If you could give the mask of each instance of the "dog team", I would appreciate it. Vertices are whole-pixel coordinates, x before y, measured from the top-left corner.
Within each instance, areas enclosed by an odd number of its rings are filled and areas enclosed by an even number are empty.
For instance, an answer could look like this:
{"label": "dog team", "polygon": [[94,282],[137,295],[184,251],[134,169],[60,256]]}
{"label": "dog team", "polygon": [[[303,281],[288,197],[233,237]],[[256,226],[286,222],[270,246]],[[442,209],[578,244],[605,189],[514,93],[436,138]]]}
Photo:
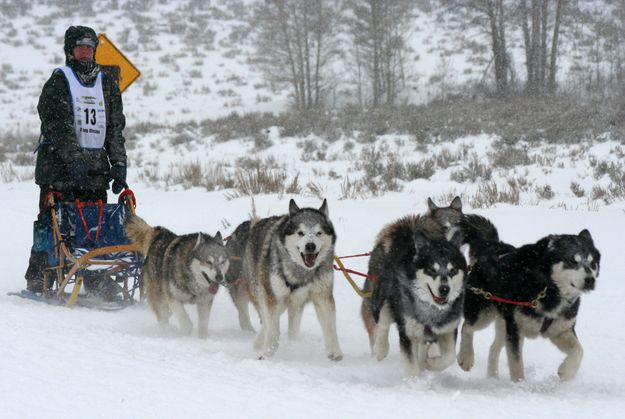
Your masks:
{"label": "dog team", "polygon": [[[524,380],[522,345],[525,338],[546,337],[566,355],[557,372],[562,381],[575,378],[584,352],[574,330],[582,294],[594,289],[601,257],[587,229],[576,235],[549,235],[532,244],[516,247],[501,241],[495,226],[485,217],[463,213],[461,199],[456,196],[448,207],[439,207],[428,198],[428,211],[422,215],[408,215],[384,227],[377,237],[370,255],[367,277],[363,289],[371,296],[362,300],[361,314],[369,339],[372,355],[381,362],[388,354],[390,326],[395,323],[399,336],[399,346],[409,375],[419,375],[423,370],[442,371],[455,361],[467,372],[474,366],[473,334],[495,323],[495,337],[488,354],[487,375],[497,378],[500,353],[505,346],[511,381]],[[127,235],[145,258],[143,277],[149,303],[159,323],[165,326],[173,313],[183,331],[190,334],[194,326],[183,306],[187,303],[196,303],[198,315],[198,336],[207,337],[210,310],[219,285],[227,287],[238,312],[240,327],[253,332],[249,309],[250,301],[261,319],[253,347],[262,352],[261,359],[272,356],[279,347],[280,315],[288,312],[288,338],[297,338],[305,304],[312,301],[322,330],[326,354],[330,360],[339,361],[343,356],[337,336],[335,303],[333,295],[333,264],[336,236],[325,199],[320,208],[300,208],[291,198],[287,214],[242,222],[224,244],[220,232],[213,236],[200,233],[179,236],[163,227],[152,227],[136,215],[130,215],[125,224]],[[461,321],[460,344],[456,354],[456,341]]]}

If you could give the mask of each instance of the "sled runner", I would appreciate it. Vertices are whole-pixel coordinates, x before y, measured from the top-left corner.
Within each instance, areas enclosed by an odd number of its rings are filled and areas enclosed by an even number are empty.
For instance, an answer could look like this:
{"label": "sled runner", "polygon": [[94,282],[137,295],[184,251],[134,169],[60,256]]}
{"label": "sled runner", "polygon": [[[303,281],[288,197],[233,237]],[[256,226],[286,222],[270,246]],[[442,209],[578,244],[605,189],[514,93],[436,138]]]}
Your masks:
{"label": "sled runner", "polygon": [[70,307],[75,304],[82,306],[101,308],[122,308],[134,303],[142,298],[142,275],[143,261],[136,251],[137,247],[129,242],[124,230],[124,222],[128,214],[134,213],[136,205],[134,194],[129,188],[121,193],[117,204],[99,202],[62,202],[58,193],[50,193],[46,198],[49,211],[34,224],[34,250],[47,253],[48,267],[44,273],[44,283],[42,296],[23,291],[19,296],[56,303],[60,303]]}

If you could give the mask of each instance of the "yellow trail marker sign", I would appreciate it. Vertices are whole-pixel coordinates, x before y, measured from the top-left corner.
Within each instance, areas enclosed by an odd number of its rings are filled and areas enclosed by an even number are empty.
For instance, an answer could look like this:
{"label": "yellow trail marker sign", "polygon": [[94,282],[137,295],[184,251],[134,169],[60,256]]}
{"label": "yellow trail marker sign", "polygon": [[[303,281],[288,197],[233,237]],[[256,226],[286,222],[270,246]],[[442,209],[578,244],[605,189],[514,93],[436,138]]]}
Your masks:
{"label": "yellow trail marker sign", "polygon": [[107,38],[105,34],[100,33],[98,36],[99,43],[96,52],[95,61],[118,78],[118,84],[121,92],[124,92],[130,84],[131,84],[139,77],[141,73],[113,43]]}

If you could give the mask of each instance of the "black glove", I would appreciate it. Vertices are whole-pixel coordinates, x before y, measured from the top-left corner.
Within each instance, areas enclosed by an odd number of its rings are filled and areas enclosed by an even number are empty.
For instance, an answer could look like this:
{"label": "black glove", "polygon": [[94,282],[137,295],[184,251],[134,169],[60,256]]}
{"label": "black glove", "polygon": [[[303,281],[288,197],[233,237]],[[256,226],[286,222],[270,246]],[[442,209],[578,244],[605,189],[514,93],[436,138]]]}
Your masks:
{"label": "black glove", "polygon": [[83,185],[87,182],[89,173],[88,172],[88,165],[84,164],[83,160],[75,160],[67,165],[67,171],[70,178],[73,184],[78,185]]}
{"label": "black glove", "polygon": [[128,187],[126,181],[126,177],[127,171],[126,164],[122,162],[116,162],[111,168],[109,172],[109,176],[112,180],[113,178],[112,191],[115,194],[119,194],[123,189]]}

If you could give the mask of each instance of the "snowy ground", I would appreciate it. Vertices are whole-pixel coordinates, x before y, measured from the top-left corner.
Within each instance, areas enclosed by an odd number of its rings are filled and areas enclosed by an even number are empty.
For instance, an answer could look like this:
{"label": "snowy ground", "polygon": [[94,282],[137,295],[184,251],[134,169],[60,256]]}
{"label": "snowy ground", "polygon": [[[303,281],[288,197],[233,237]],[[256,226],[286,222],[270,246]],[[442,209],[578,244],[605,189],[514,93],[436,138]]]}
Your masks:
{"label": "snowy ground", "polygon": [[[560,383],[555,373],[563,355],[543,339],[525,342],[526,381],[517,385],[508,381],[503,363],[501,380],[485,379],[486,355],[492,334],[490,330],[476,334],[476,367],[467,374],[455,364],[442,373],[427,373],[418,378],[405,378],[394,331],[390,356],[381,363],[370,358],[366,334],[358,313],[360,300],[341,275],[335,275],[338,331],[345,359],[337,364],[325,359],[321,333],[312,308],[306,308],[299,341],[290,343],[284,335],[275,358],[259,362],[252,348],[252,335],[239,331],[234,305],[222,289],[216,297],[207,340],[184,336],[173,327],[166,333],[160,332],[152,313],[144,306],[113,312],[61,308],[7,296],[7,292],[21,290],[31,242],[31,228],[38,191],[31,183],[0,184],[0,197],[5,204],[0,210],[3,276],[0,287],[0,418],[123,417],[133,418],[176,417],[435,417],[621,417],[625,407],[625,361],[621,355],[625,329],[619,325],[624,312],[625,289],[620,282],[625,263],[620,244],[625,227],[624,204],[606,206],[592,212],[532,207],[499,206],[477,212],[494,220],[502,238],[514,244],[527,243],[550,233],[576,233],[588,227],[602,253],[602,268],[596,291],[584,297],[576,330],[586,352],[579,374],[572,382]],[[248,197],[227,201],[222,193],[157,191],[137,185],[138,213],[152,224],[162,224],[181,234],[199,230],[229,234],[238,223],[246,219],[251,207]],[[337,253],[343,255],[368,251],[380,227],[404,214],[424,212],[426,195],[410,193],[365,200],[330,200],[329,209],[338,234]],[[263,196],[256,198],[257,211],[261,216],[286,212],[289,197]],[[321,203],[313,198],[294,197],[301,206],[317,206]],[[349,263],[351,268],[366,270],[366,258]],[[222,218],[233,225],[224,230]]]}
{"label": "snowy ground", "polygon": [[[563,355],[544,340],[528,341],[525,346],[526,382],[511,384],[504,372],[499,380],[485,379],[486,355],[493,332],[489,330],[476,334],[476,367],[468,374],[455,365],[441,373],[406,379],[394,331],[390,356],[380,363],[370,358],[367,337],[359,315],[360,299],[340,275],[335,275],[338,332],[345,359],[337,364],[325,359],[321,332],[312,307],[305,310],[300,341],[290,343],[284,336],[275,358],[260,362],[252,348],[253,335],[239,331],[235,307],[222,289],[216,299],[206,340],[184,336],[174,327],[165,333],[160,332],[153,314],[144,306],[113,312],[61,308],[7,296],[23,288],[38,192],[32,181],[33,168],[6,161],[0,165],[0,224],[2,276],[0,283],[0,418],[50,418],[329,417],[333,418],[366,417],[517,417],[616,418],[625,410],[625,361],[621,355],[625,329],[618,325],[624,313],[625,288],[620,280],[625,268],[621,242],[625,229],[625,201],[611,203],[590,196],[596,188],[610,189],[610,178],[595,168],[623,164],[623,147],[618,140],[585,144],[531,148],[529,166],[493,169],[493,179],[501,186],[511,179],[527,180],[528,187],[521,191],[520,206],[499,205],[475,212],[493,219],[503,240],[520,245],[553,233],[576,233],[588,227],[602,255],[602,268],[596,291],[584,297],[576,329],[586,353],[576,380],[561,384],[555,374]],[[194,50],[179,35],[164,34],[161,25],[185,19],[183,4],[160,2],[150,10],[140,12],[152,34],[136,26],[125,11],[98,4],[96,17],[67,16],[54,7],[39,5],[27,16],[11,19],[0,15],[0,61],[2,65],[0,134],[37,138],[39,122],[34,111],[41,87],[54,67],[62,65],[62,34],[69,24],[87,24],[108,35],[142,71],[142,78],[123,95],[129,127],[145,121],[167,124],[218,117],[232,112],[281,111],[287,102],[286,92],[272,92],[249,64],[249,39],[237,53],[229,39],[241,23],[236,15],[213,19],[206,26],[215,31],[214,50],[201,44]],[[479,184],[452,182],[451,174],[467,165],[466,159],[438,169],[430,179],[416,179],[403,185],[402,191],[374,198],[340,200],[343,179],[358,180],[363,173],[353,164],[368,146],[350,138],[338,140],[282,138],[273,130],[268,137],[274,145],[264,151],[255,150],[248,138],[214,144],[208,136],[192,132],[194,141],[173,148],[169,131],[141,134],[134,149],[129,151],[130,182],[139,200],[138,213],[150,223],[163,225],[181,234],[199,230],[227,235],[252,212],[250,198],[227,200],[221,192],[163,186],[148,190],[139,174],[154,165],[166,174],[183,163],[222,164],[233,173],[237,157],[276,158],[290,179],[299,174],[301,186],[314,181],[328,199],[330,211],[338,236],[337,254],[344,255],[369,251],[380,228],[402,215],[425,212],[427,198],[459,193],[465,199],[475,194]],[[433,18],[421,16],[412,31],[409,81],[424,98],[442,89],[429,77],[441,67],[458,68],[448,81],[460,84],[483,70],[467,71],[462,55],[440,58],[441,48],[457,49]],[[467,137],[419,151],[410,138],[378,138],[376,148],[384,143],[404,162],[416,162],[465,148],[478,154],[480,164],[488,165],[488,154],[497,148],[487,136]],[[289,196],[256,196],[257,214],[265,216],[287,212]],[[328,156],[324,159],[303,161],[303,142],[310,140]],[[321,201],[308,195],[294,197],[301,206],[319,206]],[[548,185],[554,190],[554,198],[537,198],[536,188]],[[349,260],[350,268],[365,271],[367,258]],[[587,193],[575,196],[570,183],[578,183]],[[29,28],[26,39],[21,28]]]}

